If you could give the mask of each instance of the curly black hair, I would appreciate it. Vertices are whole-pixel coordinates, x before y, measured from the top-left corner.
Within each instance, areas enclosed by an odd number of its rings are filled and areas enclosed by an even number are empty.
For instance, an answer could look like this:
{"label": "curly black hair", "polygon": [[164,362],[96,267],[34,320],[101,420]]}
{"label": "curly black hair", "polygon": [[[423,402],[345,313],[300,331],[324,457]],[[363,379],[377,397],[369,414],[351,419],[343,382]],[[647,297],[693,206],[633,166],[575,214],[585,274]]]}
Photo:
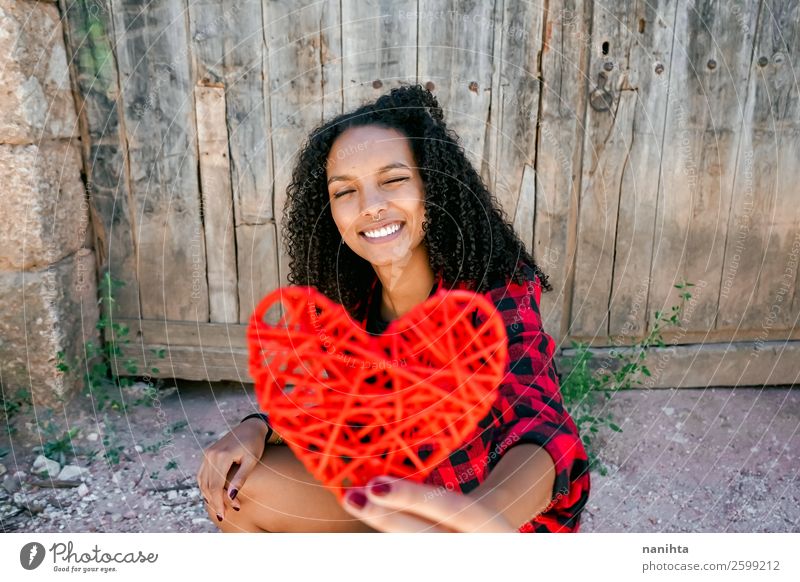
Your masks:
{"label": "curly black hair", "polygon": [[547,277],[536,264],[515,232],[506,215],[466,156],[457,134],[446,126],[441,109],[435,96],[419,84],[399,86],[374,101],[322,123],[310,133],[299,154],[287,192],[287,200],[283,213],[283,240],[290,259],[288,280],[291,284],[312,286],[328,297],[341,303],[355,319],[361,320],[365,314],[366,297],[377,275],[370,263],[353,252],[343,241],[331,214],[326,181],[326,169],[329,152],[337,137],[351,127],[374,125],[397,130],[407,136],[425,188],[424,241],[433,273],[441,273],[444,287],[451,288],[459,281],[478,293],[485,293],[496,278],[512,279],[519,284],[524,284],[524,271],[518,268],[519,262],[532,268],[546,292],[552,290]]}

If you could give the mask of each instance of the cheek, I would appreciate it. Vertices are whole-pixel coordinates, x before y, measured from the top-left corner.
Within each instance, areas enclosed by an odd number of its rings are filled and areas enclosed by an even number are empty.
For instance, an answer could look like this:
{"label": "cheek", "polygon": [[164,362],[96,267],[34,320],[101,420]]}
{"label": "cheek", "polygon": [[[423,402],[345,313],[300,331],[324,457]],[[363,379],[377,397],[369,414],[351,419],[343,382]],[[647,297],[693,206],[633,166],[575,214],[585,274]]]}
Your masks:
{"label": "cheek", "polygon": [[348,226],[351,222],[347,215],[348,214],[340,209],[336,210],[332,210],[331,215],[333,219],[335,225],[341,236],[344,236],[349,233],[347,232]]}
{"label": "cheek", "polygon": [[414,209],[414,213],[413,214],[415,226],[415,230],[419,236],[423,236],[423,223],[425,220],[425,210],[424,203],[420,202]]}

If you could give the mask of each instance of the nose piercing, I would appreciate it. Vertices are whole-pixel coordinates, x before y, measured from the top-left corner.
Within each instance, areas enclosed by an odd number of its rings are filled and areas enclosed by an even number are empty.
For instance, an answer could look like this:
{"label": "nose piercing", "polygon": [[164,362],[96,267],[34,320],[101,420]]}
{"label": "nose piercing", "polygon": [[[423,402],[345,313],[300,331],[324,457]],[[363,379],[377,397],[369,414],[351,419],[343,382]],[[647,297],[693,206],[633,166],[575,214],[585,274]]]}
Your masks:
{"label": "nose piercing", "polygon": [[378,214],[378,216],[373,218],[374,222],[376,222],[380,220],[380,213],[382,212],[381,210]]}

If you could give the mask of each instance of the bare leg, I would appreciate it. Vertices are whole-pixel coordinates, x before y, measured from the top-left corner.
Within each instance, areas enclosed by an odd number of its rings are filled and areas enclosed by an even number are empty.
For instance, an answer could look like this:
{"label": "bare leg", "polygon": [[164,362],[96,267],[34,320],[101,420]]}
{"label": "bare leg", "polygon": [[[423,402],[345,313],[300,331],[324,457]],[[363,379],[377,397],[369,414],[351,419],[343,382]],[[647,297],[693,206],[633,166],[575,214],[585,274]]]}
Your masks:
{"label": "bare leg", "polygon": [[[305,468],[288,447],[269,445],[266,449],[260,461],[250,474],[237,495],[242,507],[238,512],[228,508],[224,520],[220,523],[210,511],[209,518],[224,532],[373,532],[377,531],[349,514],[342,508],[334,495],[320,484]],[[225,492],[236,467],[226,477]]]}

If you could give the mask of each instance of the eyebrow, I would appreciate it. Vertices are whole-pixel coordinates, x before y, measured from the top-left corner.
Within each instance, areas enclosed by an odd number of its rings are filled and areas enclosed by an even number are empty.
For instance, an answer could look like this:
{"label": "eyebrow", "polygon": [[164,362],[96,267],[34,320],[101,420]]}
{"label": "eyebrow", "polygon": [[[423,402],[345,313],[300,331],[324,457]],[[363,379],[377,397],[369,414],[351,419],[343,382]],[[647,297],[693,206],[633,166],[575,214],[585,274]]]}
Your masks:
{"label": "eyebrow", "polygon": [[[410,169],[407,165],[401,162],[394,162],[384,166],[379,169],[377,173],[382,173],[387,171],[391,169],[401,168]],[[336,175],[328,179],[327,184],[328,185],[335,181],[346,181],[356,179],[352,176],[344,175]]]}

